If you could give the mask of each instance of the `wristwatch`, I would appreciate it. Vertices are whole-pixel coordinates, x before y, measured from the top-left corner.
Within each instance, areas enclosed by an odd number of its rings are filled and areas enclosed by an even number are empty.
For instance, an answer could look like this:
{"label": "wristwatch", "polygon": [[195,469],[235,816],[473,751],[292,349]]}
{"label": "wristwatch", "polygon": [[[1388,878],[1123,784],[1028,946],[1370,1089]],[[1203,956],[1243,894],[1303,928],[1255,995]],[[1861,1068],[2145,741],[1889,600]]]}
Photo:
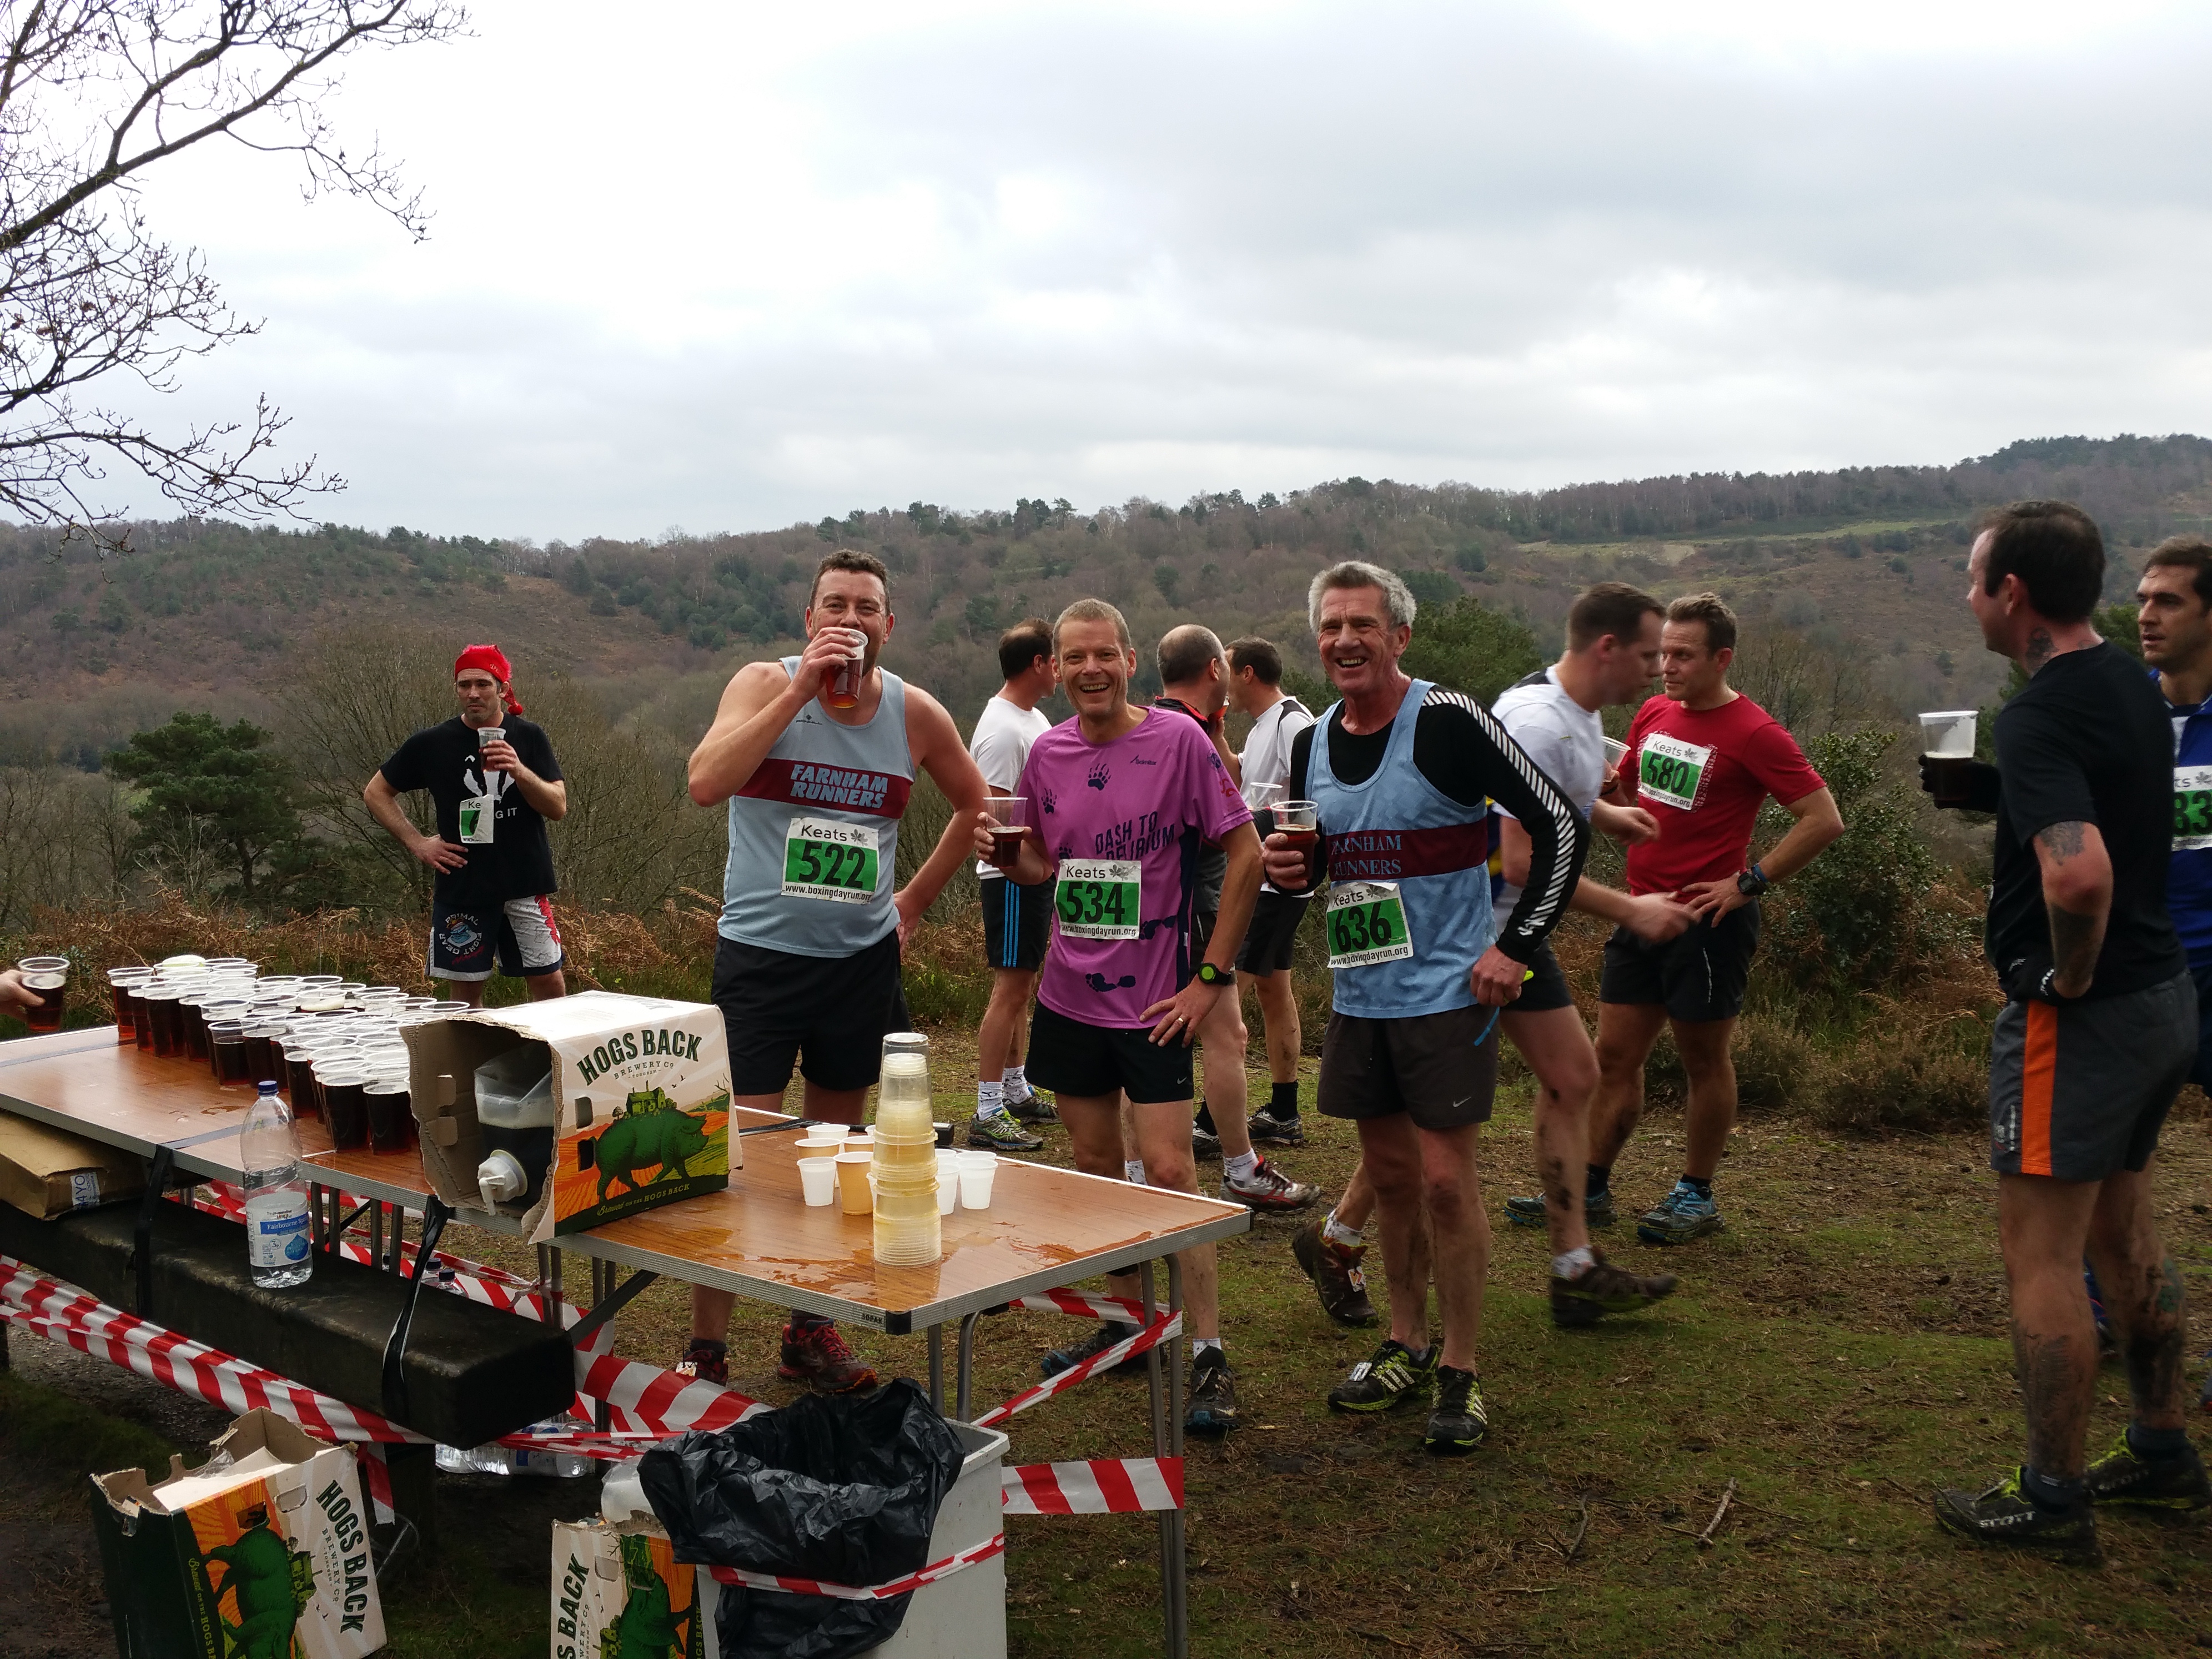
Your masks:
{"label": "wristwatch", "polygon": [[1750,868],[1737,877],[1736,884],[1740,892],[1747,897],[1755,898],[1761,896],[1768,890],[1771,884],[1758,863],[1754,863]]}
{"label": "wristwatch", "polygon": [[1210,987],[1233,985],[1236,977],[1234,970],[1218,968],[1209,962],[1201,962],[1196,972],[1195,978],[1199,983]]}

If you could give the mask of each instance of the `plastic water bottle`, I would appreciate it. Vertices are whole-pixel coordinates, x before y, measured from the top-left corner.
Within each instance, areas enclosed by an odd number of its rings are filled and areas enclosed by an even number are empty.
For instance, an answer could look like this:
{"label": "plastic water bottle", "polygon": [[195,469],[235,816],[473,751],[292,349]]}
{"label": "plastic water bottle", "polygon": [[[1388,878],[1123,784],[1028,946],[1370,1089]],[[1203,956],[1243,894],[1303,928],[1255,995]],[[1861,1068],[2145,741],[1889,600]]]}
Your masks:
{"label": "plastic water bottle", "polygon": [[274,1081],[263,1081],[246,1120],[240,1140],[250,1265],[255,1285],[269,1288],[293,1287],[307,1283],[313,1271],[307,1185],[300,1174],[300,1146],[291,1111]]}

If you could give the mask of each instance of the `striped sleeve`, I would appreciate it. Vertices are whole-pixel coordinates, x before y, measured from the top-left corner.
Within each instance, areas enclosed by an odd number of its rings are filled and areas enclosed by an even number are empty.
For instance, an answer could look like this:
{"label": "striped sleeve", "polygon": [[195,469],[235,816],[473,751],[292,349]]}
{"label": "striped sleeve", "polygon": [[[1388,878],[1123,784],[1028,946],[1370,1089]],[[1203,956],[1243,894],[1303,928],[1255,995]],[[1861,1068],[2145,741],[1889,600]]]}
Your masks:
{"label": "striped sleeve", "polygon": [[1573,804],[1511,737],[1504,726],[1477,702],[1458,692],[1432,689],[1421,711],[1449,709],[1455,740],[1454,773],[1480,782],[1483,793],[1520,821],[1533,843],[1529,875],[1513,912],[1498,934],[1497,945],[1505,955],[1526,963],[1566,913],[1578,881],[1589,844],[1589,830]]}

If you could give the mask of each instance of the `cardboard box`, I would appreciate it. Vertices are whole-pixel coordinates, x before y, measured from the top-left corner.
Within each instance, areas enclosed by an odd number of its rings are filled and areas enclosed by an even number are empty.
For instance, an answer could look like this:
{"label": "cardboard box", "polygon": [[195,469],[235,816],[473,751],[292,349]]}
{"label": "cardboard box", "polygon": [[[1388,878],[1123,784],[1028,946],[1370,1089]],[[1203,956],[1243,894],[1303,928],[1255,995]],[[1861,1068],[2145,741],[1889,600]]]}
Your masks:
{"label": "cardboard box", "polygon": [[543,1243],[656,1206],[727,1188],[731,1169],[742,1164],[742,1146],[730,1130],[730,1071],[722,1014],[716,1006],[602,992],[588,993],[459,1016],[407,1027],[412,1105],[420,1123],[423,1170],[441,1198],[458,1207],[483,1208],[476,1178],[485,1146],[475,1110],[474,1073],[479,1065],[521,1042],[544,1042],[551,1052],[556,1120],[553,1168],[538,1200],[524,1215],[530,1241]]}
{"label": "cardboard box", "polygon": [[118,1148],[68,1133],[20,1116],[0,1113],[0,1200],[38,1218],[49,1219],[76,1210],[137,1197],[144,1188],[144,1169],[140,1158]]}
{"label": "cardboard box", "polygon": [[709,1593],[716,1587],[703,1570],[675,1562],[672,1543],[654,1528],[587,1522],[553,1526],[551,1659],[600,1659],[652,1655],[652,1659],[707,1659],[712,1640]]}
{"label": "cardboard box", "polygon": [[174,1458],[170,1476],[154,1485],[139,1468],[92,1477],[92,1505],[119,1651],[142,1659],[359,1659],[382,1648],[385,1634],[354,1453],[315,1439],[288,1420],[263,1407],[245,1414],[211,1447],[211,1462],[188,1474]]}

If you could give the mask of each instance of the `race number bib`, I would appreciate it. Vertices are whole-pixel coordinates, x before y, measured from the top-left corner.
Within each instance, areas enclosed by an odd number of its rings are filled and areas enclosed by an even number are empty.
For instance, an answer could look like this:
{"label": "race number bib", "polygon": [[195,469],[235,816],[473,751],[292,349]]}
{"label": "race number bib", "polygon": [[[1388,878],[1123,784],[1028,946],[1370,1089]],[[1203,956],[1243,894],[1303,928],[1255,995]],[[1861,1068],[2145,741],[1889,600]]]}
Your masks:
{"label": "race number bib", "polygon": [[1324,919],[1329,953],[1328,966],[1333,969],[1356,969],[1411,957],[1414,954],[1398,884],[1389,882],[1353,882],[1332,887]]}
{"label": "race number bib", "polygon": [[1097,940],[1133,940],[1139,936],[1141,892],[1141,863],[1137,860],[1062,860],[1059,866],[1054,903],[1062,933],[1069,937]]}
{"label": "race number bib", "polygon": [[1694,810],[1704,774],[1715,751],[1711,747],[1689,744],[1665,735],[1654,734],[1644,737],[1640,750],[1639,794],[1645,799],[1683,811]]}
{"label": "race number bib", "polygon": [[2174,816],[2172,847],[2174,851],[2212,848],[2212,766],[2176,767],[2174,770]]}
{"label": "race number bib", "polygon": [[795,817],[787,825],[782,896],[856,904],[872,903],[876,895],[879,872],[879,854],[877,831],[866,826]]}

